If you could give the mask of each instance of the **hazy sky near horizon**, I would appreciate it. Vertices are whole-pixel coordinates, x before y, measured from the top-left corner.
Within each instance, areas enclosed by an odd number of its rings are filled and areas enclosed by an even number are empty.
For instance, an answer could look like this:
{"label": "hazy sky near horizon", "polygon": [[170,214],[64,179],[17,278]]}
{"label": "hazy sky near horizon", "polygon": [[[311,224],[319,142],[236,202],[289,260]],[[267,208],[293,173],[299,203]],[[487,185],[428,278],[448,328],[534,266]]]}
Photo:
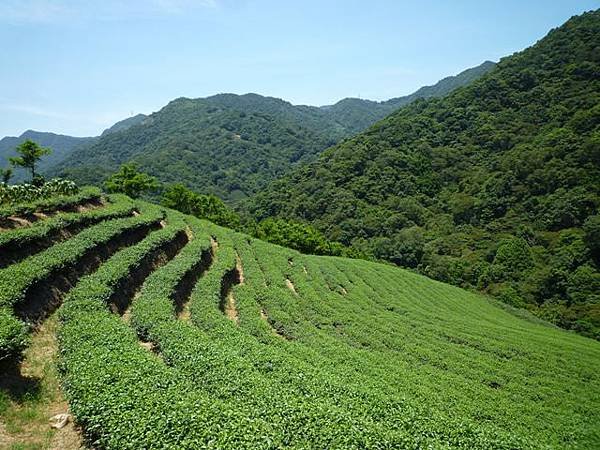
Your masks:
{"label": "hazy sky near horizon", "polygon": [[488,60],[497,60],[529,46],[573,15],[600,7],[599,0],[408,0],[300,0],[0,0],[0,136],[19,135],[28,128],[80,136],[96,135],[115,122],[134,114],[155,112],[171,100],[182,96],[196,98],[223,92],[243,93],[252,92],[282,98],[296,104],[325,105],[349,96],[382,100],[411,93],[418,88]]}

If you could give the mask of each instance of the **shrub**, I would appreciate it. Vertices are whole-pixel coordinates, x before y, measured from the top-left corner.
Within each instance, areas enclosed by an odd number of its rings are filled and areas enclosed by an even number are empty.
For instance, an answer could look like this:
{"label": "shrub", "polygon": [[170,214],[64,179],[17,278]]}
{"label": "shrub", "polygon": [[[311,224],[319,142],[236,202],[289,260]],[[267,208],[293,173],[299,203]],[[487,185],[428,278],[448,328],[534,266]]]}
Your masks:
{"label": "shrub", "polygon": [[72,181],[60,179],[53,179],[39,186],[31,184],[27,184],[9,185],[5,183],[0,183],[0,204],[13,204],[30,202],[55,196],[64,195],[75,195],[79,190],[76,184]]}

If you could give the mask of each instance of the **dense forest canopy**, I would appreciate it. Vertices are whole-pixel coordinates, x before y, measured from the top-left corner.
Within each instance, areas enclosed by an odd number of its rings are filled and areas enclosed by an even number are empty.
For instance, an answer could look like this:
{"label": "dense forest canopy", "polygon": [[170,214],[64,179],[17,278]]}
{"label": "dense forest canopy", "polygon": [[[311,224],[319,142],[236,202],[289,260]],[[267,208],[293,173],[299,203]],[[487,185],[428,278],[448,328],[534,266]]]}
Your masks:
{"label": "dense forest canopy", "polygon": [[389,116],[365,132],[330,149],[315,162],[301,167],[272,185],[248,204],[248,208],[258,219],[276,216],[309,221],[329,237],[364,252],[454,284],[484,290],[515,306],[525,306],[546,319],[591,336],[600,337],[600,278],[598,252],[600,188],[600,11],[576,16],[528,49],[503,59],[489,74],[442,99],[419,100]]}
{"label": "dense forest canopy", "polygon": [[400,107],[419,98],[446,95],[454,89],[471,82],[491,69],[494,63],[486,62],[481,65],[440,81],[435,85],[422,88],[409,96],[396,98],[385,102],[376,102],[360,99],[345,99],[333,105],[322,107],[294,105],[279,99],[252,94],[240,95],[222,94],[200,99],[178,98],[151,116],[135,116],[112,127],[93,145],[80,149],[58,163],[49,173],[75,179],[80,182],[98,184],[123,163],[134,162],[142,169],[166,183],[182,183],[199,192],[218,195],[231,203],[261,190],[271,181],[283,175],[295,166],[312,161],[325,149],[363,130]]}

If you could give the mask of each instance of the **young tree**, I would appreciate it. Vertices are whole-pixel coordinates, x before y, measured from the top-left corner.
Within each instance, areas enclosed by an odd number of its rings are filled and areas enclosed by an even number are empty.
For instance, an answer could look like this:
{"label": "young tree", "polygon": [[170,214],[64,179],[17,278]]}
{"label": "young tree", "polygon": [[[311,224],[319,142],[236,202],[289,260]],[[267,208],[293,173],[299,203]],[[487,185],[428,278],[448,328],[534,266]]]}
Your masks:
{"label": "young tree", "polygon": [[185,214],[195,214],[194,207],[196,194],[180,183],[176,183],[167,187],[162,196],[161,204],[169,208],[177,210]]}
{"label": "young tree", "polygon": [[199,194],[190,190],[180,183],[169,186],[163,194],[161,204],[164,206],[201,218],[209,220],[219,225],[235,229],[239,229],[241,225],[241,220],[240,216],[226,205],[217,197],[213,195],[209,195]]}
{"label": "young tree", "polygon": [[13,171],[11,168],[8,168],[4,169],[0,169],[0,177],[2,178],[2,182],[6,184],[8,184],[13,175]]}
{"label": "young tree", "polygon": [[105,187],[110,192],[117,193],[123,193],[133,198],[139,197],[142,193],[156,189],[158,185],[156,178],[145,173],[138,171],[136,164],[132,163],[126,163],[121,166],[118,172],[115,173],[105,181]]}
{"label": "young tree", "polygon": [[31,171],[32,183],[36,178],[36,165],[42,156],[50,154],[53,151],[49,148],[44,148],[32,140],[27,139],[26,141],[17,146],[15,150],[21,156],[10,158],[10,161],[13,166],[18,166]]}

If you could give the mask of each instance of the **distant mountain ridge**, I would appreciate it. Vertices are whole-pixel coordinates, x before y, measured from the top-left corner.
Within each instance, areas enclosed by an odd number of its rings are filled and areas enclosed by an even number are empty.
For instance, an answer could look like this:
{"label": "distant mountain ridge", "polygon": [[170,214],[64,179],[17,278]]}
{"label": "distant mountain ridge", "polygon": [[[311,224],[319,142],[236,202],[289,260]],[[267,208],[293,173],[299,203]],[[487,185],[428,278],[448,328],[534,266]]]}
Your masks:
{"label": "distant mountain ridge", "polygon": [[343,123],[355,133],[361,132],[377,121],[382,119],[399,108],[407,105],[418,99],[426,99],[434,97],[444,97],[456,89],[467,85],[489,72],[495,67],[496,63],[488,60],[479,65],[465,70],[456,75],[444,78],[433,85],[421,87],[414,93],[380,102],[356,98],[345,98],[334,104],[320,107],[330,112],[338,121]]}
{"label": "distant mountain ridge", "polygon": [[[0,139],[0,167],[8,166],[10,157],[16,156],[15,149],[18,145],[28,139],[34,141],[43,147],[48,147],[52,149],[52,153],[44,157],[40,162],[39,168],[42,174],[49,168],[63,161],[72,153],[98,141],[100,137],[76,137],[48,132],[43,132],[31,130],[27,130],[18,137],[8,136]],[[141,114],[120,121],[104,131],[101,136],[105,136],[115,132],[124,131],[131,127],[140,123],[148,116]],[[15,170],[14,181],[21,181],[25,179],[25,172],[21,170]]]}
{"label": "distant mountain ridge", "polygon": [[406,105],[418,99],[426,99],[434,97],[442,97],[460,87],[465,86],[476,80],[493,69],[497,63],[490,61],[487,61],[475,67],[467,69],[454,76],[447,77],[430,86],[426,86],[422,87],[412,94],[405,96],[391,99],[382,103],[391,105],[395,108]]}
{"label": "distant mountain ridge", "polygon": [[[216,194],[227,200],[235,201],[259,191],[270,181],[283,175],[296,165],[314,160],[323,150],[359,132],[391,113],[402,104],[423,96],[443,96],[489,71],[494,64],[487,62],[479,66],[443,80],[434,86],[408,96],[381,102],[358,99],[345,99],[333,105],[321,107],[292,104],[283,100],[252,93],[241,95],[223,93],[204,98],[192,99],[182,97],[172,101],[159,111],[148,116],[138,115],[127,120],[127,130],[105,134],[90,146],[72,154],[53,168],[51,172],[73,178],[83,183],[99,183],[122,163],[132,161],[164,182],[181,182],[201,192]],[[110,128],[120,130],[120,125]]]}
{"label": "distant mountain ridge", "polygon": [[112,126],[104,131],[100,136],[105,136],[109,134],[126,130],[133,126],[137,125],[143,122],[148,116],[144,114],[137,114],[137,115],[127,118],[116,123]]}
{"label": "distant mountain ridge", "polygon": [[[90,137],[75,137],[47,132],[41,132],[32,130],[28,130],[18,137],[5,137],[0,140],[0,164],[3,166],[8,166],[10,157],[16,156],[15,149],[19,144],[28,139],[35,141],[43,147],[49,147],[53,150],[51,154],[46,156],[41,160],[39,168],[43,171],[49,167],[63,160],[72,152],[76,149],[93,142],[98,138]],[[15,179],[21,179],[24,174],[20,171],[15,171]]]}

